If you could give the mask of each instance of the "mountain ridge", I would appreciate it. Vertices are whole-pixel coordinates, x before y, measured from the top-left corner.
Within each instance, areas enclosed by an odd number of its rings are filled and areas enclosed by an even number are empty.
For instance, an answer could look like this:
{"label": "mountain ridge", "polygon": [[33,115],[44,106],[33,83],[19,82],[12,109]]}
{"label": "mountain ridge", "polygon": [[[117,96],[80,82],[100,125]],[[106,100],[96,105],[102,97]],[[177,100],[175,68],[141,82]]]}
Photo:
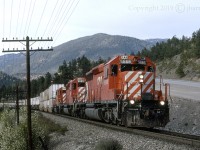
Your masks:
{"label": "mountain ridge", "polygon": [[[103,33],[98,33],[90,36],[81,37],[64,43],[55,47],[53,52],[38,52],[31,56],[31,73],[36,74],[44,74],[47,72],[53,73],[57,71],[58,67],[62,64],[64,60],[69,61],[76,58],[80,57],[84,55],[91,60],[96,60],[100,57],[106,60],[108,57],[112,57],[116,55],[125,54],[136,53],[144,48],[150,49],[157,42],[142,40],[132,37],[117,35],[111,35]],[[0,56],[0,70],[10,75],[23,74],[26,72],[26,68],[25,57],[21,54],[7,54],[4,56]],[[164,39],[160,39],[160,41],[165,41]]]}

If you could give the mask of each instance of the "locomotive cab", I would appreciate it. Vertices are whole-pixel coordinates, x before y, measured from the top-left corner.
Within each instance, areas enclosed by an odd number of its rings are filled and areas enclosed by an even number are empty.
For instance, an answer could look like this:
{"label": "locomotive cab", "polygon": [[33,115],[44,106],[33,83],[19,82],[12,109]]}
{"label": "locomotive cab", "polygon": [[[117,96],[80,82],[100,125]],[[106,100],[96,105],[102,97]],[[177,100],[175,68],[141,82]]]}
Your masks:
{"label": "locomotive cab", "polygon": [[155,90],[155,81],[156,73],[155,75],[156,68],[153,62],[148,58],[144,58],[136,56],[122,56],[118,58],[118,64],[117,61],[110,62],[111,71],[109,87],[114,89],[115,93],[115,98],[119,101],[117,106],[118,110],[118,117],[116,119],[121,121],[123,125],[130,126],[141,126],[150,127],[161,126],[165,126],[169,119],[169,113],[168,102],[166,97],[164,98],[161,90]]}

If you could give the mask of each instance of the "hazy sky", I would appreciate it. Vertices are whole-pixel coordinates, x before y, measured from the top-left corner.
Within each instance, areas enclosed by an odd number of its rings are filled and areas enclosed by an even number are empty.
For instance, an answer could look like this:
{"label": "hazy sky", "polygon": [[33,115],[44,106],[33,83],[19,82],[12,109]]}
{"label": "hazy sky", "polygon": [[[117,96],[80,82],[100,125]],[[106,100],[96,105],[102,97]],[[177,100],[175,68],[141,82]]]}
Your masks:
{"label": "hazy sky", "polygon": [[[56,46],[65,42],[81,37],[98,33],[105,33],[115,35],[121,35],[135,37],[140,39],[159,38],[170,38],[175,35],[180,38],[182,35],[191,36],[192,33],[200,28],[200,21],[199,17],[200,11],[200,5],[199,0],[130,0],[57,0],[0,0],[0,35],[1,39],[4,38],[12,39],[14,37],[21,39],[27,36],[34,38],[41,37],[45,38],[49,37],[53,37],[54,42],[41,43],[37,42],[32,47],[39,47]],[[3,48],[7,49],[8,48],[12,49],[14,47],[19,49],[25,47],[21,44],[17,43],[5,43],[0,42],[0,55]]]}

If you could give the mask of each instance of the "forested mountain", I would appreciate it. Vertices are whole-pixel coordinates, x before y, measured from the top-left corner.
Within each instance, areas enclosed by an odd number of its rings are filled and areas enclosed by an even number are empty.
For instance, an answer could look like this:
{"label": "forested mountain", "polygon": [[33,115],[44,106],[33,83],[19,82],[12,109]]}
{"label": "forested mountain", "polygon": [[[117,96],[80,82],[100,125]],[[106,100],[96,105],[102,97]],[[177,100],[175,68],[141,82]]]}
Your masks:
{"label": "forested mountain", "polygon": [[14,77],[8,75],[0,71],[0,101],[1,103],[1,99],[2,97],[7,98],[5,97],[9,98],[7,97],[11,98],[12,97],[13,99],[13,94],[15,94],[16,88],[17,83],[19,85],[23,85],[24,87],[23,81],[20,80]]}
{"label": "forested mountain", "polygon": [[[51,73],[56,72],[58,67],[62,64],[65,59],[67,62],[73,59],[75,59],[84,55],[91,60],[96,60],[100,58],[106,59],[109,57],[113,57],[114,55],[136,53],[144,48],[148,49],[154,45],[159,39],[147,40],[141,40],[131,37],[115,35],[111,35],[100,33],[90,36],[82,37],[62,44],[54,48],[54,52],[37,52],[31,55],[31,74],[44,74],[47,72]],[[14,75],[18,75],[23,76],[26,71],[25,56],[22,54],[9,54],[4,56],[0,56],[0,69],[8,74]],[[158,41],[162,41],[161,39]]]}
{"label": "forested mountain", "polygon": [[63,64],[58,67],[57,72],[52,75],[48,72],[44,75],[46,76],[42,76],[37,79],[33,79],[31,82],[31,92],[32,97],[38,96],[40,92],[44,91],[46,89],[52,84],[67,84],[69,80],[71,80],[77,77],[81,77],[85,76],[86,73],[94,67],[98,65],[99,64],[103,63],[107,60],[104,60],[100,58],[96,61],[92,61],[87,58],[88,57],[83,56],[72,60],[67,63],[65,62],[67,61],[63,61]]}
{"label": "forested mountain", "polygon": [[14,83],[18,83],[20,80],[14,77],[7,75],[7,74],[0,71],[0,87],[2,87],[4,85],[9,86],[13,84]]}
{"label": "forested mountain", "polygon": [[187,79],[198,80],[200,79],[200,30],[199,30],[195,32],[194,31],[191,37],[186,37],[184,36],[180,39],[176,37],[175,36],[165,42],[158,43],[150,49],[150,51],[146,49],[144,49],[140,52],[138,52],[138,55],[146,56],[150,57],[153,61],[157,62],[158,66],[159,72],[169,78],[183,77]]}

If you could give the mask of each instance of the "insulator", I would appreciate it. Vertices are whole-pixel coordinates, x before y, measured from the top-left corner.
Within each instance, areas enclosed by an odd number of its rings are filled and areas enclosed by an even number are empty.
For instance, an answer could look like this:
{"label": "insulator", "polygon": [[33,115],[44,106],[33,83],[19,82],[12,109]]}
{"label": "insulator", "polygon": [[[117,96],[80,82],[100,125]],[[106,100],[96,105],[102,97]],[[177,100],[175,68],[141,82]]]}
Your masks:
{"label": "insulator", "polygon": [[1,39],[4,40],[4,38]]}
{"label": "insulator", "polygon": [[7,41],[7,38],[6,39]]}

